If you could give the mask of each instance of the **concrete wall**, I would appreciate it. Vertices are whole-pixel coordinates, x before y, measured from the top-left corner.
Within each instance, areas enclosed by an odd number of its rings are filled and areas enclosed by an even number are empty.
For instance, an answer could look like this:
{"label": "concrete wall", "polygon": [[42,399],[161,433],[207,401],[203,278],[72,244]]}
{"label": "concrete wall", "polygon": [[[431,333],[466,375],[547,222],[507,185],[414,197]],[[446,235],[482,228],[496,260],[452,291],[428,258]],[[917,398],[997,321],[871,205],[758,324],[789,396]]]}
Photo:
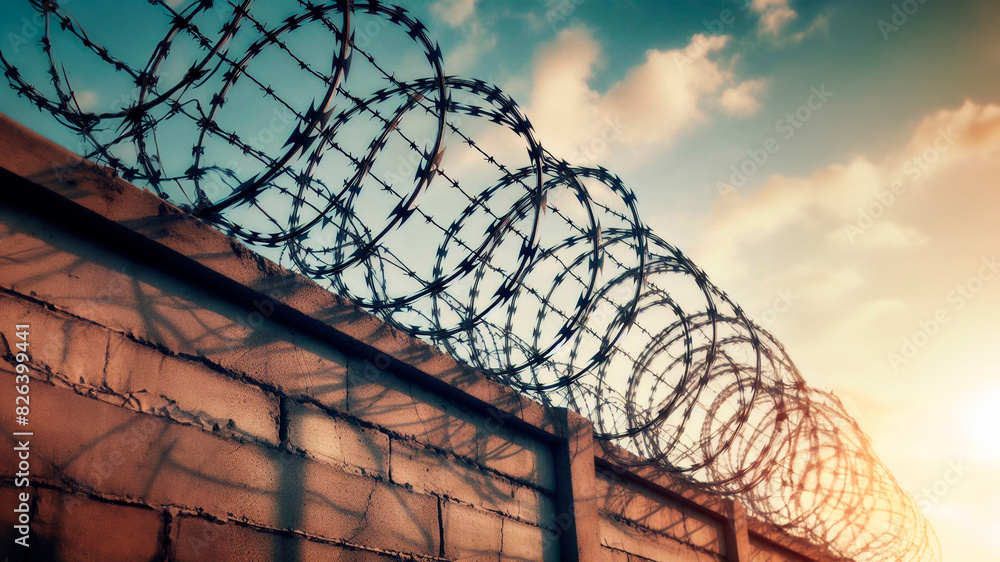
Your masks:
{"label": "concrete wall", "polygon": [[[340,298],[254,254],[212,228],[0,117],[0,370],[0,553],[14,560],[368,560],[401,558],[423,560],[831,560],[824,553],[743,518],[738,503],[698,494],[655,472],[623,470],[604,459],[586,420],[564,410],[543,408],[424,344],[394,330]],[[29,324],[30,415],[27,427],[15,424],[16,324]],[[16,508],[23,492],[30,496],[30,550],[14,545]],[[30,439],[30,486],[18,486],[16,446],[18,438]]]}

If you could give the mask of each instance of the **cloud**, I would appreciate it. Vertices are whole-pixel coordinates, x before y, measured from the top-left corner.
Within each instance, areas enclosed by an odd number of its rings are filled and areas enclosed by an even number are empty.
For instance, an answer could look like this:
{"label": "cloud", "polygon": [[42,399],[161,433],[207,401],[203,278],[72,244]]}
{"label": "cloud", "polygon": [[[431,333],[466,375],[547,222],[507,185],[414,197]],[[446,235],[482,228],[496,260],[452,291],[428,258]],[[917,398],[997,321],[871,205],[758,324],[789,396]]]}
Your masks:
{"label": "cloud", "polygon": [[82,112],[94,112],[97,108],[99,96],[94,90],[86,89],[74,93],[75,100]]}
{"label": "cloud", "polygon": [[[591,88],[590,83],[601,56],[601,47],[586,28],[563,29],[554,41],[543,46],[535,58],[528,113],[540,136],[554,152],[569,155],[601,139],[597,144],[612,143],[635,147],[668,145],[682,132],[696,124],[707,120],[706,108],[727,104],[730,109],[741,105],[744,112],[755,110],[753,97],[759,88],[756,81],[737,85],[731,69],[732,60],[720,54],[729,42],[728,36],[694,35],[688,45],[681,49],[647,51],[644,61],[628,70],[623,78],[602,92]],[[728,87],[736,89],[723,103],[723,89]]]}
{"label": "cloud", "polygon": [[438,0],[430,5],[430,10],[433,16],[450,26],[455,27],[461,26],[470,20],[475,13],[476,5],[476,0]]}
{"label": "cloud", "polygon": [[[871,157],[859,156],[847,163],[828,165],[804,177],[771,176],[758,190],[728,203],[721,201],[713,211],[708,234],[704,242],[706,258],[718,264],[729,264],[744,247],[761,244],[794,231],[798,237],[810,232],[816,246],[846,250],[903,250],[927,244],[930,236],[921,224],[948,214],[950,219],[960,219],[950,209],[960,206],[976,214],[984,212],[979,206],[995,199],[997,191],[985,186],[985,176],[970,177],[965,164],[976,162],[981,166],[1000,168],[997,157],[1000,153],[1000,106],[966,103],[960,108],[935,112],[922,120],[901,149],[877,161]],[[955,199],[958,192],[968,192],[961,201]],[[964,187],[957,189],[954,184],[960,177]],[[931,222],[938,230],[942,224]]]}
{"label": "cloud", "polygon": [[475,64],[480,56],[496,46],[498,39],[495,34],[487,30],[481,22],[473,20],[466,28],[464,41],[445,55],[446,72],[450,74],[464,75],[472,72]]}
{"label": "cloud", "polygon": [[[1000,276],[983,277],[988,258],[999,255],[1000,225],[1000,105],[968,103],[927,114],[890,153],[863,155],[800,175],[771,177],[758,189],[719,203],[702,229],[703,239],[693,256],[715,282],[760,321],[778,289],[798,295],[793,305],[766,326],[783,344],[812,387],[832,389],[847,402],[859,403],[866,415],[863,425],[889,467],[894,469],[902,484],[916,493],[941,477],[934,468],[953,458],[996,459],[995,430],[979,418],[959,426],[949,422],[961,412],[997,412],[998,396],[984,393],[996,379],[995,343],[1000,337],[996,303],[1000,302]],[[950,521],[945,509],[980,521],[975,483],[998,480],[996,462],[983,466],[982,477],[958,486],[928,512],[940,536],[960,537],[963,521]],[[959,559],[990,559],[988,554],[959,542]],[[848,239],[844,226],[859,228],[864,225],[861,235]],[[957,289],[978,292],[956,301]],[[978,402],[968,399],[966,388],[985,398]]]}
{"label": "cloud", "polygon": [[794,42],[800,42],[807,37],[815,33],[821,32],[825,33],[829,33],[829,15],[825,14],[819,14],[806,29],[793,34],[790,39]]}
{"label": "cloud", "polygon": [[925,117],[918,125],[904,149],[894,161],[895,165],[904,167],[915,158],[930,159],[932,149],[941,144],[941,137],[947,135],[946,141],[953,141],[957,150],[941,151],[935,164],[938,168],[956,161],[979,157],[995,158],[1000,155],[1000,105],[978,105],[968,100],[963,106],[954,110],[943,109]]}
{"label": "cloud", "polygon": [[826,241],[832,246],[842,249],[849,249],[853,245],[860,250],[899,250],[914,249],[926,245],[930,239],[913,226],[901,226],[887,220],[874,223],[874,224],[859,236],[852,236],[850,231],[844,228],[838,228],[827,234]]}
{"label": "cloud", "polygon": [[784,271],[775,272],[768,281],[778,286],[789,286],[794,292],[796,287],[805,287],[809,298],[822,302],[828,302],[837,300],[864,286],[865,282],[863,275],[856,270],[813,257],[800,263],[792,264]]}
{"label": "cloud", "polygon": [[796,19],[797,15],[796,11],[790,8],[788,0],[752,0],[750,6],[751,10],[759,15],[759,26],[758,30],[761,35],[769,35],[775,37],[792,21]]}
{"label": "cloud", "polygon": [[[781,315],[774,327],[809,377],[821,386],[828,384],[864,393],[866,382],[853,376],[892,378],[895,374],[886,359],[888,352],[898,350],[901,340],[941,306],[953,311],[947,297],[951,289],[979,271],[985,258],[998,254],[996,240],[1000,239],[1000,193],[994,182],[1000,174],[1000,105],[969,103],[936,111],[922,118],[898,149],[881,156],[860,155],[847,162],[830,164],[803,176],[772,176],[760,187],[737,198],[718,198],[693,254],[712,279],[752,311],[756,303],[766,303],[777,289],[789,288],[801,297],[787,314]],[[946,337],[975,341],[987,326],[995,326],[995,314],[986,303],[1000,293],[1000,284],[986,288],[995,295],[978,297],[977,305],[955,313]],[[946,348],[919,356],[922,361],[946,361],[960,351]],[[938,372],[923,366],[921,374],[933,381]]]}
{"label": "cloud", "polygon": [[761,103],[760,98],[766,89],[767,85],[767,81],[758,79],[759,80],[748,80],[734,87],[726,89],[723,93],[720,101],[725,110],[730,113],[736,115],[748,115],[757,112],[761,107]]}
{"label": "cloud", "polygon": [[[731,264],[744,245],[757,243],[797,228],[807,228],[811,225],[830,223],[840,227],[853,216],[856,208],[866,202],[882,180],[882,172],[867,159],[859,158],[847,164],[835,164],[819,170],[806,178],[777,176],[770,177],[762,187],[753,193],[717,207],[710,218],[707,237],[703,244],[707,249],[704,253],[707,268],[713,265]],[[816,223],[821,216],[824,222]]]}
{"label": "cloud", "polygon": [[445,53],[446,72],[455,75],[463,75],[473,73],[475,65],[481,55],[496,47],[498,40],[496,34],[492,32],[482,18],[476,18],[477,0],[437,0],[431,4],[429,8],[432,15],[450,27],[461,28],[462,41]]}
{"label": "cloud", "polygon": [[790,0],[750,0],[749,9],[758,16],[758,35],[769,38],[780,43],[797,43],[818,32],[829,32],[829,12],[818,14],[807,27],[789,35],[783,33],[790,24],[797,19],[799,14],[790,5]]}

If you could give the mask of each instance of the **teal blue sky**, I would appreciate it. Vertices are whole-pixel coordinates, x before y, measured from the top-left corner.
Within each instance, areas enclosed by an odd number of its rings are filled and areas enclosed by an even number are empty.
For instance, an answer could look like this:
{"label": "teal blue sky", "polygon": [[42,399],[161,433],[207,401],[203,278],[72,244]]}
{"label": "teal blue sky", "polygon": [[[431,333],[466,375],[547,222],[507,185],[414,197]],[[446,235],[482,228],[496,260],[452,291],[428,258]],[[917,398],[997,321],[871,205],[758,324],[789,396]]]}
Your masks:
{"label": "teal blue sky", "polygon": [[[938,108],[961,105],[966,99],[983,104],[1000,100],[1000,56],[996,29],[1000,29],[1000,3],[987,1],[925,2],[897,31],[889,30],[887,41],[878,21],[892,22],[894,1],[792,2],[798,18],[789,23],[785,35],[807,30],[818,17],[828,23],[798,42],[760,37],[757,18],[745,3],[732,0],[652,2],[630,0],[550,2],[514,2],[502,1],[476,2],[475,20],[496,43],[478,54],[473,63],[461,66],[463,73],[492,78],[501,84],[517,83],[529,76],[539,45],[554,41],[559,32],[572,28],[587,28],[603,51],[589,84],[596,92],[606,91],[644,60],[649,50],[684,49],[695,33],[711,34],[726,9],[732,13],[734,23],[723,25],[721,32],[732,39],[722,54],[735,55],[734,72],[743,77],[763,77],[770,82],[760,110],[748,117],[711,116],[700,126],[688,130],[644,170],[667,182],[650,185],[636,174],[633,187],[648,196],[695,214],[706,211],[715,195],[720,173],[744,158],[743,151],[772,135],[775,121],[804,102],[811,86],[824,84],[837,95],[832,103],[767,166],[770,174],[802,174],[830,162],[844,160],[855,154],[882,154],[903,143],[918,120]],[[467,40],[471,28],[440,23],[434,29],[447,57]],[[436,21],[426,3],[410,2],[404,5]],[[566,6],[575,7],[565,19],[548,20]],[[751,185],[767,178],[763,175],[751,180]],[[619,170],[628,180],[631,170]]]}

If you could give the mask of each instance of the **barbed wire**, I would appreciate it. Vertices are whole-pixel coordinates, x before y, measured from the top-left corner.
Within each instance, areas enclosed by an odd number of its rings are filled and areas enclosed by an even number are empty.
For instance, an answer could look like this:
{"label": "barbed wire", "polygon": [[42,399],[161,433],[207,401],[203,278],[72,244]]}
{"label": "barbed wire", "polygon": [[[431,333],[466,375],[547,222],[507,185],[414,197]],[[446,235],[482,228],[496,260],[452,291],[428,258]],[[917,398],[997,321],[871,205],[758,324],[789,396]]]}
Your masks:
{"label": "barbed wire", "polygon": [[[488,82],[445,75],[442,53],[420,21],[400,7],[378,1],[288,2],[286,12],[247,1],[150,1],[121,9],[153,12],[167,24],[163,37],[130,38],[101,26],[131,56],[119,57],[54,0],[29,0],[43,27],[36,50],[0,49],[0,66],[14,91],[79,137],[81,155],[119,170],[124,179],[146,187],[243,242],[343,294],[392,325],[430,341],[497,380],[550,405],[569,406],[592,420],[605,452],[624,466],[654,465],[708,492],[739,495],[753,516],[857,560],[938,560],[937,539],[917,506],[878,459],[869,440],[835,396],[808,387],[783,347],[744,313],[697,265],[642,224],[634,192],[606,168],[575,166],[544,149],[515,100]],[[57,61],[60,48],[78,65],[74,81],[92,80],[101,91],[70,85],[70,73]],[[115,99],[104,112],[89,106],[87,96]]]}

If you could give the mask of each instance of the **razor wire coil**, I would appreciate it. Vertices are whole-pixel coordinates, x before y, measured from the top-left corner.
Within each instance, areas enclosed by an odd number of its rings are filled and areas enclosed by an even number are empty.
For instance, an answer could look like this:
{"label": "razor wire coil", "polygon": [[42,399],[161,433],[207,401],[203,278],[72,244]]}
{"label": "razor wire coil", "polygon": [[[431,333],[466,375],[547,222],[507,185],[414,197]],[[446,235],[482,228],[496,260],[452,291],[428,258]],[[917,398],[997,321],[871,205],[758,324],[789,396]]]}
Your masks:
{"label": "razor wire coil", "polygon": [[[756,324],[684,254],[643,225],[635,193],[607,168],[573,165],[546,150],[514,99],[487,82],[446,75],[441,51],[423,24],[403,8],[378,1],[295,2],[284,19],[249,1],[192,0],[179,9],[164,0],[127,8],[167,21],[165,34],[151,45],[149,57],[119,56],[91,36],[74,16],[54,0],[28,0],[45,28],[27,63],[0,48],[0,67],[14,91],[81,139],[81,155],[118,170],[124,179],[148,188],[236,238],[353,300],[391,325],[432,342],[491,377],[551,405],[569,406],[592,420],[605,452],[623,466],[654,465],[708,492],[738,495],[757,518],[851,558],[862,560],[938,560],[936,536],[917,507],[876,456],[868,438],[834,395],[809,388],[781,344]],[[60,48],[121,79],[130,89],[120,106],[94,111],[57,57]],[[262,115],[281,125],[246,130],[244,123]]]}

